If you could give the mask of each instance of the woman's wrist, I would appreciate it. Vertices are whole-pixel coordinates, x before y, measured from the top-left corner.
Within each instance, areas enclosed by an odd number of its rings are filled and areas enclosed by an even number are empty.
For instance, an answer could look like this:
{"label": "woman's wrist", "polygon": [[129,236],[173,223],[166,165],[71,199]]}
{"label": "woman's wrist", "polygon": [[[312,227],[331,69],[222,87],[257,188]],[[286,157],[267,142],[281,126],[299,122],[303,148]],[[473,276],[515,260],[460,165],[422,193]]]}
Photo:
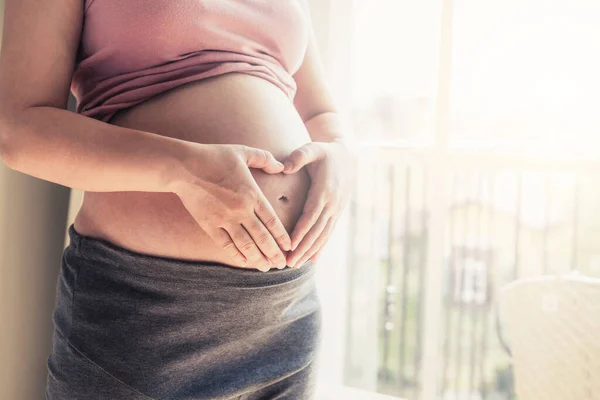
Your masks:
{"label": "woman's wrist", "polygon": [[304,122],[313,142],[323,142],[337,144],[341,145],[353,157],[356,153],[356,147],[352,138],[352,132],[349,122],[340,113],[334,112],[326,112],[317,115]]}
{"label": "woman's wrist", "polygon": [[312,140],[318,142],[347,142],[350,130],[349,125],[345,118],[340,113],[331,111],[333,112],[324,112],[316,115],[303,122]]}
{"label": "woman's wrist", "polygon": [[209,145],[176,139],[172,145],[165,154],[166,154],[162,169],[163,173],[161,180],[169,189],[169,191],[179,195],[193,187],[199,185],[199,177],[193,172],[198,171],[205,159],[203,155]]}

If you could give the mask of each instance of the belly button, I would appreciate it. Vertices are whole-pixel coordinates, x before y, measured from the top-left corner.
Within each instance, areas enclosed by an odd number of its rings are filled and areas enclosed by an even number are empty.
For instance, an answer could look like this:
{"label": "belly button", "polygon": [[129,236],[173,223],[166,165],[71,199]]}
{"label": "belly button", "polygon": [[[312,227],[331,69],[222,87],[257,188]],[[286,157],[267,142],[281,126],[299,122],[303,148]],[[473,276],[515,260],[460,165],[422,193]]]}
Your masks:
{"label": "belly button", "polygon": [[278,200],[283,201],[281,202],[287,203],[289,200],[287,196],[283,195],[281,195]]}

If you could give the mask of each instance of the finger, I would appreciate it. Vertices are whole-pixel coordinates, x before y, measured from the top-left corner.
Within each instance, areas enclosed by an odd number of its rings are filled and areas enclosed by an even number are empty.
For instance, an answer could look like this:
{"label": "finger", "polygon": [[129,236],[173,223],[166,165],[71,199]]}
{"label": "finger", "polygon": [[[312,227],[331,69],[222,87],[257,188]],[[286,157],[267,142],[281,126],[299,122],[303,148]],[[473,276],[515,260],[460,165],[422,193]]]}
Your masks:
{"label": "finger", "polygon": [[272,206],[264,196],[260,196],[260,200],[254,209],[255,213],[263,224],[271,234],[281,249],[285,251],[291,250],[291,239],[283,224],[275,212]]}
{"label": "finger", "polygon": [[296,249],[291,252],[288,256],[288,264],[293,267],[305,254],[311,247],[316,240],[318,239],[326,225],[330,217],[331,216],[329,212],[328,207],[325,207],[318,218],[316,222],[310,229],[299,244]]}
{"label": "finger", "polygon": [[322,150],[315,143],[311,142],[298,148],[291,153],[286,160],[284,164],[283,172],[287,174],[294,173],[307,164],[317,161],[322,158],[324,154]]}
{"label": "finger", "polygon": [[264,225],[255,214],[250,220],[244,222],[243,226],[253,239],[262,253],[273,265],[279,269],[286,267],[286,260],[284,255],[275,240],[273,236]]}
{"label": "finger", "polygon": [[303,208],[303,212],[293,230],[291,236],[292,250],[295,250],[304,237],[310,229],[316,222],[326,204],[326,201],[324,197],[320,195],[321,191],[313,185],[309,190],[309,192],[305,204]]}
{"label": "finger", "polygon": [[313,261],[317,261],[322,252],[331,236],[334,230],[338,220],[340,214],[331,218],[324,230],[320,238],[313,244],[313,249],[309,250],[309,254],[315,249],[317,249],[312,256],[308,257]]}
{"label": "finger", "polygon": [[282,173],[283,169],[283,164],[276,160],[272,154],[266,150],[254,148],[247,146],[243,146],[243,153],[246,163],[249,168],[261,169],[265,172],[272,174]]}
{"label": "finger", "polygon": [[241,224],[233,224],[232,225],[224,227],[233,241],[238,250],[244,255],[247,260],[248,264],[254,264],[261,261],[268,262],[264,258],[253,239],[244,228]]}
{"label": "finger", "polygon": [[329,239],[337,221],[337,217],[330,217],[326,225],[318,239],[314,242],[310,249],[305,253],[298,263],[296,267],[302,266],[307,260],[316,261],[315,255],[316,257],[320,253]]}
{"label": "finger", "polygon": [[226,254],[234,261],[236,265],[246,266],[247,262],[246,258],[239,250],[234,243],[232,239],[228,233],[223,229],[219,227],[215,228],[206,228],[205,226],[204,230],[211,238],[221,249],[225,250]]}

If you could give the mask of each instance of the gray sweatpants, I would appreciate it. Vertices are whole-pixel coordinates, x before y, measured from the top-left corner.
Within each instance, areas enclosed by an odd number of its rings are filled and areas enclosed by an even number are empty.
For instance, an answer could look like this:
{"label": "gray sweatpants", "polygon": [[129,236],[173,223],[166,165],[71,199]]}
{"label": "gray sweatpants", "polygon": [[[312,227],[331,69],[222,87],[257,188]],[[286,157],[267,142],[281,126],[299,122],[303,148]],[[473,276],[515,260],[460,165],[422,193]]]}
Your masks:
{"label": "gray sweatpants", "polygon": [[54,321],[53,350],[47,359],[48,374],[46,396],[48,400],[194,399],[211,400],[313,399],[316,387],[315,376],[321,337],[321,304],[316,292],[314,263],[308,262],[298,269],[273,269],[267,272],[237,268],[221,264],[181,260],[133,252],[107,241],[80,235],[71,224],[69,230],[70,243],[64,251],[57,287]]}

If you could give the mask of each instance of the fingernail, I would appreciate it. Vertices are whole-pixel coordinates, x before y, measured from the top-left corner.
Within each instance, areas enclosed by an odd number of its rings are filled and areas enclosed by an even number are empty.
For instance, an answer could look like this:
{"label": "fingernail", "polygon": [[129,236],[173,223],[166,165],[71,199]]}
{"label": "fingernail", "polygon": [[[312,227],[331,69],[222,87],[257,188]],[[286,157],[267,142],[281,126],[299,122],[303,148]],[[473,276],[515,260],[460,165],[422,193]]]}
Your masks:
{"label": "fingernail", "polygon": [[277,161],[277,163],[278,167],[283,168],[284,168],[284,164],[280,163],[282,162]]}
{"label": "fingernail", "polygon": [[289,172],[293,167],[293,163],[289,161],[286,161],[284,165],[284,170],[285,172]]}
{"label": "fingernail", "polygon": [[281,263],[275,260],[269,260],[269,262],[273,268],[281,269]]}

